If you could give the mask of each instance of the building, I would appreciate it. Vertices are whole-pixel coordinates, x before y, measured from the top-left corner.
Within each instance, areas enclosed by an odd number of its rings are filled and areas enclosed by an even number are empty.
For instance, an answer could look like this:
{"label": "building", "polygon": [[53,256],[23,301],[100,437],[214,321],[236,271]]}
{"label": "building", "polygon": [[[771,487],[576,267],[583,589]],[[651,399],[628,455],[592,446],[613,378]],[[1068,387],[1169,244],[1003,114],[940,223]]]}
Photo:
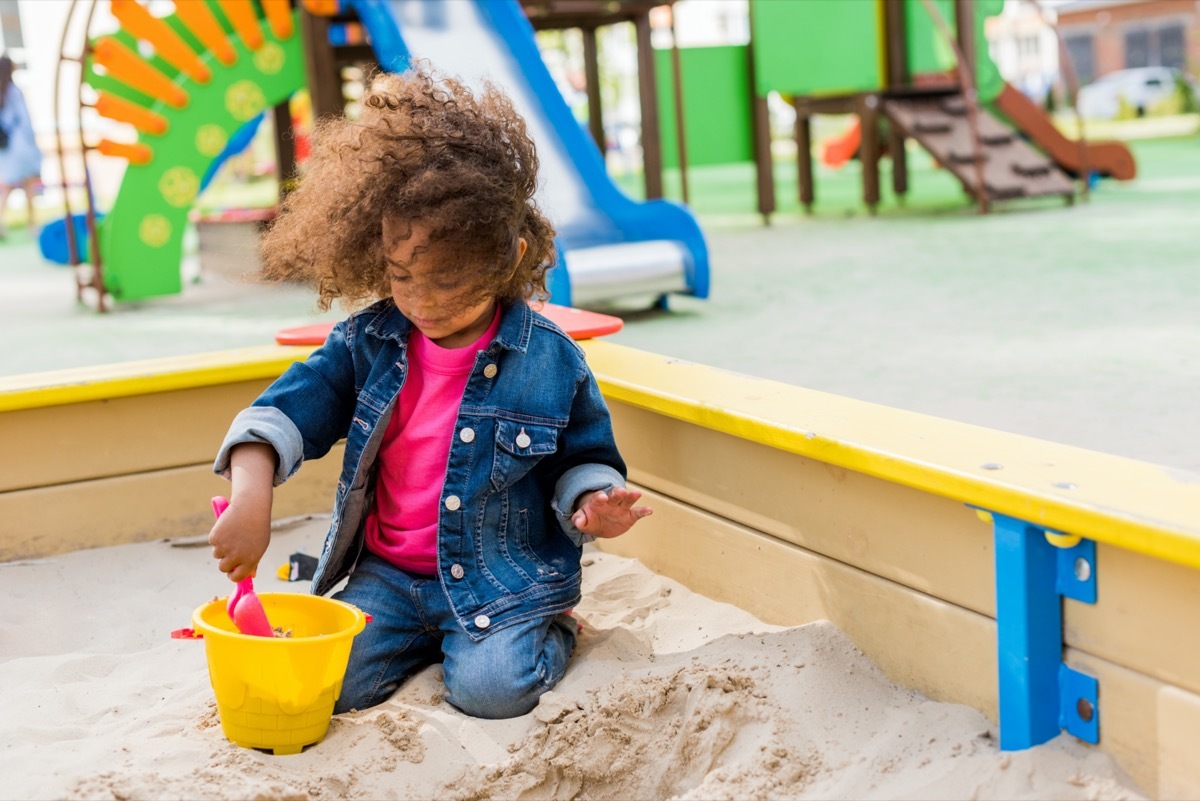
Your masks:
{"label": "building", "polygon": [[1051,6],[1057,14],[1057,23],[1081,83],[1086,84],[1103,75],[1120,69],[1155,66],[1176,68],[1194,76],[1200,73],[1200,0],[1063,0]]}

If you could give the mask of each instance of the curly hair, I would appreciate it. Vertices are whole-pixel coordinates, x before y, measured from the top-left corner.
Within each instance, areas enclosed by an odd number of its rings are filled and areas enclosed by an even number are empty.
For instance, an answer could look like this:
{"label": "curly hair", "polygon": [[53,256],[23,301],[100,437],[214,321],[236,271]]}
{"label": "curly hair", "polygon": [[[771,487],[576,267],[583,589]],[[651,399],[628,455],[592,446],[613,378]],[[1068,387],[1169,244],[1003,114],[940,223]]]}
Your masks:
{"label": "curly hair", "polygon": [[[359,120],[333,118],[317,123],[309,168],[296,189],[285,197],[280,214],[261,238],[262,276],[271,281],[305,281],[316,288],[320,309],[327,310],[335,299],[348,308],[390,296],[384,255],[396,244],[383,242],[383,219],[406,222],[398,228],[412,232],[412,223],[421,222],[428,232],[430,249],[436,251],[443,280],[463,286],[463,304],[489,296],[504,301],[547,297],[546,274],[555,261],[554,229],[536,204],[538,158],[524,121],[501,90],[489,84],[477,95],[456,79],[434,75],[425,63],[403,74],[377,74],[364,96]],[[520,238],[527,240],[527,251],[517,264]]]}

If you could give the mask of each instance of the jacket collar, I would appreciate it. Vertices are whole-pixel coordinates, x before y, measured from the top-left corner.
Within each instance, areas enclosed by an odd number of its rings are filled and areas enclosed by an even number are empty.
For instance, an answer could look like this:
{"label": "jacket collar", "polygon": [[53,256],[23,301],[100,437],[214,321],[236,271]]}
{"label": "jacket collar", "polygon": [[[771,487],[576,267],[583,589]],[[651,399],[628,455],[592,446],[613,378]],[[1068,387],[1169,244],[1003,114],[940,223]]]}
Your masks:
{"label": "jacket collar", "polygon": [[[405,347],[412,324],[397,308],[391,299],[387,298],[355,313],[353,317],[363,317],[366,321],[365,333],[380,339],[391,339]],[[533,323],[533,312],[524,300],[503,304],[501,322],[493,344],[522,353],[527,351]]]}

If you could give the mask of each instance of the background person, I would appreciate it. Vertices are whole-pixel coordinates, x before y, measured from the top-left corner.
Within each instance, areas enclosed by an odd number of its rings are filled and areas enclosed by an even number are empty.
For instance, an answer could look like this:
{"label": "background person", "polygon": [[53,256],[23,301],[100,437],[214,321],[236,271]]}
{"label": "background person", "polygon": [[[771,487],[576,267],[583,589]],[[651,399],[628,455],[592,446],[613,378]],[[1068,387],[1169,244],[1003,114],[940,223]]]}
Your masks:
{"label": "background person", "polygon": [[16,65],[8,55],[0,56],[0,147],[0,240],[6,237],[3,215],[6,208],[9,195],[15,187],[24,188],[28,212],[27,224],[31,235],[36,233],[34,206],[33,200],[41,173],[42,155],[38,147],[27,106],[20,90],[12,80]]}

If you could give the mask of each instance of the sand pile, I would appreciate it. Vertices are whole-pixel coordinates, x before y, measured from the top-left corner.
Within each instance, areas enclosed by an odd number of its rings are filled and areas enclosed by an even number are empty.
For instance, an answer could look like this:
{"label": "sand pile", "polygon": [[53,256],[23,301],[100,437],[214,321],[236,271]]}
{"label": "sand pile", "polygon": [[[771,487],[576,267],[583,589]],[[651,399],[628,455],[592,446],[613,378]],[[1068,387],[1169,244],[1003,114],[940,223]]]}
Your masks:
{"label": "sand pile", "polygon": [[[425,669],[380,707],[335,718],[324,742],[286,758],[233,746],[222,736],[200,642],[170,640],[168,631],[189,625],[192,608],[229,589],[201,543],[182,541],[117,547],[0,566],[0,770],[3,798],[140,799],[263,799],[405,798],[500,799],[993,798],[1132,799],[1142,797],[1107,757],[1066,737],[1028,752],[999,753],[992,724],[970,708],[931,701],[890,684],[837,628],[824,621],[786,630],[766,625],[739,609],[703,598],[629,560],[590,551],[586,556],[585,599],[576,612],[585,627],[566,679],[529,716],[504,722],[466,718],[443,701],[440,668]],[[265,565],[278,565],[293,551],[317,552],[328,521],[317,519],[277,532]],[[305,585],[260,578],[259,591],[302,591]]]}

